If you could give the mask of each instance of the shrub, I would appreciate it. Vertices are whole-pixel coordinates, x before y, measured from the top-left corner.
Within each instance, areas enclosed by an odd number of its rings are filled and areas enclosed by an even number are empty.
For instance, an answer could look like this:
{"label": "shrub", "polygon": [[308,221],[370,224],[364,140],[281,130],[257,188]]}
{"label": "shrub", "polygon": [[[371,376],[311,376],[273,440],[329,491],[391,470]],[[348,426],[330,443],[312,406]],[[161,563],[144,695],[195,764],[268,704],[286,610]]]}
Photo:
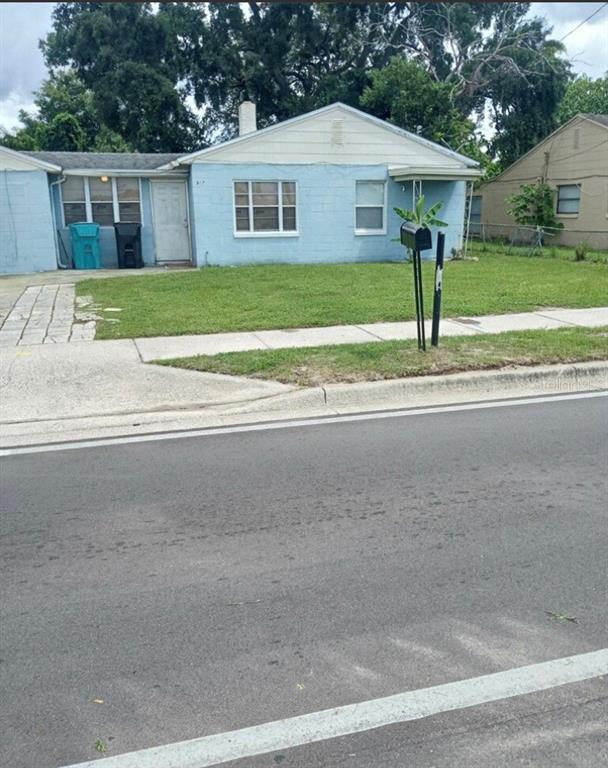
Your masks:
{"label": "shrub", "polygon": [[589,249],[589,244],[585,241],[581,241],[575,248],[575,261],[578,262],[586,260]]}

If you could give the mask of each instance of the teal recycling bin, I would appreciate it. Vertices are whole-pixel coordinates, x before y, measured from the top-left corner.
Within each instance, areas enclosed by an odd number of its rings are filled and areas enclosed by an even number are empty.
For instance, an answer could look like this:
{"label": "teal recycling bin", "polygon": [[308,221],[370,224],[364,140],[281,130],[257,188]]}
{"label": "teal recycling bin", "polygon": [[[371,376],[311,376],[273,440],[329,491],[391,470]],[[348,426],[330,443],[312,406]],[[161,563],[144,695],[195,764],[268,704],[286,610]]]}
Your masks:
{"label": "teal recycling bin", "polygon": [[102,268],[99,237],[99,225],[95,223],[77,222],[69,225],[71,239],[72,253],[72,260],[75,269],[97,269]]}

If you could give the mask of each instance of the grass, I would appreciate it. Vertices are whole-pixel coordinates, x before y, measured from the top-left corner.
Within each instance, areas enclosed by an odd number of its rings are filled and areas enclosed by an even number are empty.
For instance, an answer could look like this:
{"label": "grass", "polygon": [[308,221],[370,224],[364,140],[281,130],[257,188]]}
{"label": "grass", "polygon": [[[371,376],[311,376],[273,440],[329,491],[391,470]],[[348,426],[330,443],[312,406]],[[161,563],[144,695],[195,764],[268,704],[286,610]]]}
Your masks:
{"label": "grass", "polygon": [[513,365],[526,365],[598,360],[608,359],[608,328],[590,328],[575,327],[563,329],[509,332],[474,336],[446,337],[440,341],[440,347],[424,353],[418,351],[416,341],[398,341],[335,345],[303,349],[285,349],[241,352],[158,361],[159,364],[194,370],[271,380],[303,386],[313,386],[336,382],[368,381],[464,371],[498,368]]}
{"label": "grass", "polygon": [[[494,241],[480,242],[476,240],[472,240],[469,245],[469,254],[481,257],[485,254],[496,254],[510,256],[518,256],[538,258],[554,259],[575,262],[575,247],[545,245],[540,249],[532,250],[530,246],[520,245],[510,245]],[[597,264],[608,264],[608,250],[589,249],[586,254],[585,261]]]}
{"label": "grass", "polygon": [[[89,280],[76,283],[78,296],[91,296],[100,316],[97,337],[102,339],[173,335],[408,320],[415,316],[411,265],[404,263],[378,263],[304,266],[279,265],[230,268],[207,268],[195,271]],[[480,254],[479,260],[450,261],[444,269],[443,317],[454,317],[527,311],[542,307],[589,307],[605,305],[608,294],[608,267],[602,264],[489,253]],[[423,267],[427,316],[431,307],[434,265],[428,262]],[[120,308],[120,312],[104,312],[105,307]]]}

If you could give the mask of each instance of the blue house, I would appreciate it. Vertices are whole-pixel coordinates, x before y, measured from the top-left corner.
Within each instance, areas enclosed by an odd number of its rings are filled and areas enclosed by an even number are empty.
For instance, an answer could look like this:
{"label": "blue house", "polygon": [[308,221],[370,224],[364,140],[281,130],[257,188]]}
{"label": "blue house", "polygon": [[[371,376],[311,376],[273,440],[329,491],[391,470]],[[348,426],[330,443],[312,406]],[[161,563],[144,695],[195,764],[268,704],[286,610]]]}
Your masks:
{"label": "blue house", "polygon": [[477,162],[344,104],[337,103],[257,131],[254,103],[244,102],[239,109],[239,137],[190,154],[16,152],[0,146],[0,273],[19,273],[72,267],[69,223],[84,221],[99,223],[103,267],[117,267],[114,222],[140,222],[145,265],[236,265],[258,263],[315,263],[402,260],[403,248],[395,241],[401,224],[392,207],[411,208],[418,195],[424,194],[427,205],[442,201],[441,218],[447,222],[446,237],[447,254],[461,248],[467,183],[481,174]]}

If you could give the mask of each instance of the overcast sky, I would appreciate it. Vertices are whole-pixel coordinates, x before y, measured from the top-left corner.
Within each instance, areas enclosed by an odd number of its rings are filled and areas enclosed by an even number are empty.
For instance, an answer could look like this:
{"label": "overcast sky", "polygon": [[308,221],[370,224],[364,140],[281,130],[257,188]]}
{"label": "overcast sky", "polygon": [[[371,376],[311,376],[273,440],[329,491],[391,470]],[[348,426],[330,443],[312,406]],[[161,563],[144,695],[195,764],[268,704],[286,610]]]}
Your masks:
{"label": "overcast sky", "polygon": [[[9,3],[0,3],[0,126],[10,130],[18,124],[18,110],[32,108],[32,91],[38,88],[46,73],[38,43],[50,29],[53,3]],[[564,41],[575,71],[597,77],[603,74],[608,68],[608,6]],[[553,29],[553,38],[561,39],[604,3],[597,2],[544,3],[532,3],[531,14],[545,17]]]}

